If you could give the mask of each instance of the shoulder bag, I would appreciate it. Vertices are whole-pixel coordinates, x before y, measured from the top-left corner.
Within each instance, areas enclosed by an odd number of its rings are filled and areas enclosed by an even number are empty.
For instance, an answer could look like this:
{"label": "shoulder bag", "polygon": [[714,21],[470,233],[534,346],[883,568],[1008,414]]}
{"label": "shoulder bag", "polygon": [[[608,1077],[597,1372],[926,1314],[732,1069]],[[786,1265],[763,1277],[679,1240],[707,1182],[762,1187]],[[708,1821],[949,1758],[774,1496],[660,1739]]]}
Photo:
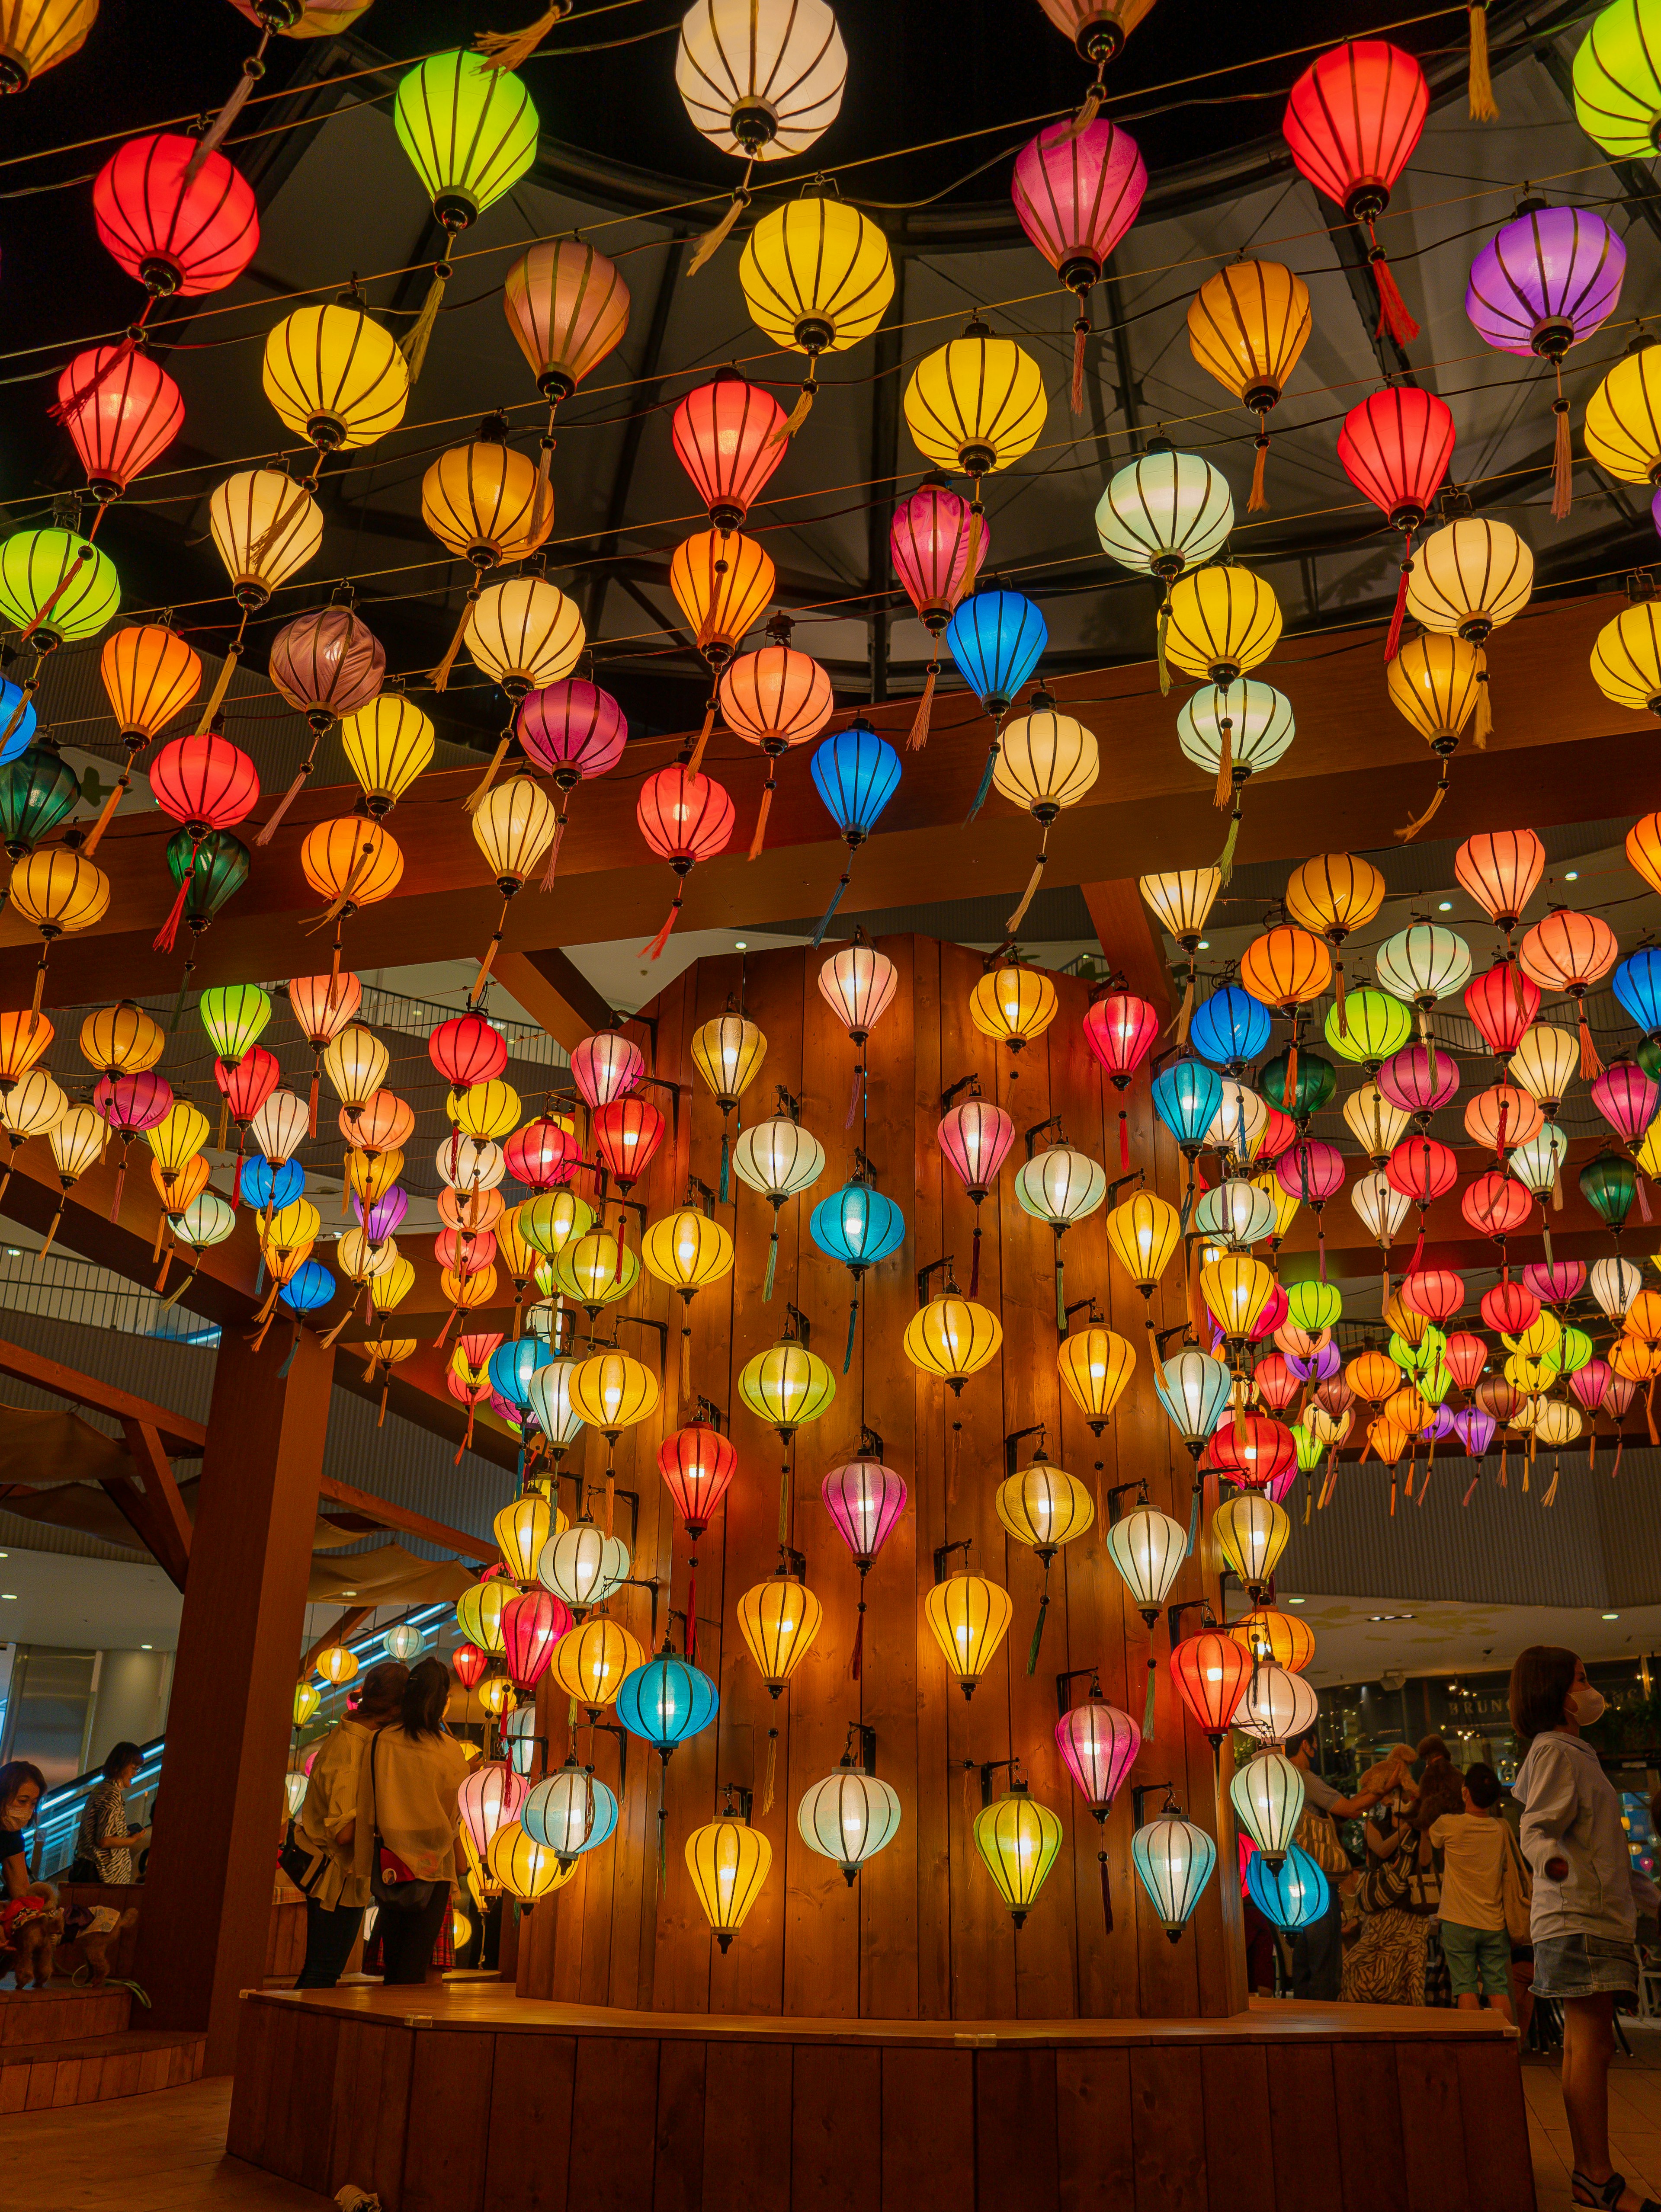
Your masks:
{"label": "shoulder bag", "polygon": [[378,1796],[375,1786],[374,1759],[380,1732],[378,1729],[370,1744],[371,1791],[374,1809],[370,1891],[377,1904],[384,1909],[401,1913],[419,1911],[429,1903],[439,1884],[415,1877],[405,1863],[387,1847],[380,1829]]}
{"label": "shoulder bag", "polygon": [[1521,1855],[1519,1847],[1508,1823],[1500,1819],[1505,1844],[1501,1873],[1501,1899],[1507,1938],[1513,1946],[1527,1946],[1530,1942],[1531,1877]]}
{"label": "shoulder bag", "polygon": [[1295,1842],[1329,1876],[1345,1876],[1353,1871],[1352,1863],[1340,1839],[1335,1821],[1329,1813],[1306,1802],[1295,1833]]}

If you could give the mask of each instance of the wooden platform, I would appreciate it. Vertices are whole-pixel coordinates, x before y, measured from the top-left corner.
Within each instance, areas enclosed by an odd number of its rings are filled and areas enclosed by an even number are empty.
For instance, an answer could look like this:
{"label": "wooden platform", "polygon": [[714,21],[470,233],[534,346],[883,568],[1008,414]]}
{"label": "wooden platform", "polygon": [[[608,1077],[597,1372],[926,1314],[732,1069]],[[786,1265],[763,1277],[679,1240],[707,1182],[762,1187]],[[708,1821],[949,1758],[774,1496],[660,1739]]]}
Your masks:
{"label": "wooden platform", "polygon": [[1491,2014],[1259,2002],[1231,2020],[930,2022],[632,2013],[522,2000],[503,1985],[244,1994],[228,2145],[232,2154],[326,2196],[350,2182],[377,2194],[391,2212],[713,2212],[741,2197],[746,2212],[1360,2212],[1384,2194],[1416,2212],[1536,2212],[1527,2122],[1515,2039]]}
{"label": "wooden platform", "polygon": [[89,2038],[0,2047],[0,2115],[99,2103],[193,2082],[203,2071],[205,2038],[188,2032],[136,2029]]}

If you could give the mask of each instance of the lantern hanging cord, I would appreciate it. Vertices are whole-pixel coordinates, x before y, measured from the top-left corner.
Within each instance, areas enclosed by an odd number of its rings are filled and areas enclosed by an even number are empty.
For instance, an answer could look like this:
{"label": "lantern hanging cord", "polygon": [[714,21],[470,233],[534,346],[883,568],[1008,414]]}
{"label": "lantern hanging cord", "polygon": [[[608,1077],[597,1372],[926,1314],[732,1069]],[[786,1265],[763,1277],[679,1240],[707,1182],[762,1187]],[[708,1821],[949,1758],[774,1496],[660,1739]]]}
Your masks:
{"label": "lantern hanging cord", "polygon": [[816,949],[821,945],[827,929],[851,881],[852,852],[850,848],[849,864],[841,875],[830,902],[816,928],[812,939],[812,947]]}
{"label": "lantern hanging cord", "polygon": [[265,56],[272,30],[267,22],[254,52],[243,60],[237,85],[198,143],[184,172],[183,188],[187,191],[211,155],[216,153],[265,72]]}
{"label": "lantern hanging cord", "polygon": [[741,181],[734,189],[727,210],[717,222],[697,240],[689,258],[685,273],[688,278],[698,273],[715,255],[752,199],[749,187],[754,165],[754,155],[747,159]]}
{"label": "lantern hanging cord", "polygon": [[1022,896],[1015,909],[1006,922],[1006,936],[1013,939],[1025,918],[1040,886],[1047,863],[1048,823],[1043,826],[1040,848]]}

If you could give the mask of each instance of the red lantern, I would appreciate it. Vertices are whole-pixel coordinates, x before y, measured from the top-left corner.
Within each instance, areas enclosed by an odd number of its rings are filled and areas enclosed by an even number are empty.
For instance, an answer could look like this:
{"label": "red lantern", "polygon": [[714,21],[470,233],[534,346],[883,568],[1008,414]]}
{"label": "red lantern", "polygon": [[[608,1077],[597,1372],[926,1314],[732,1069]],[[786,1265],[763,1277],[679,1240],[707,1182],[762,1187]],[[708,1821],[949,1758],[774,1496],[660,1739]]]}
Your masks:
{"label": "red lantern", "polygon": [[670,864],[678,880],[669,913],[656,935],[642,950],[642,957],[660,957],[684,902],[684,880],[693,866],[723,851],[730,839],[735,814],[731,800],[723,788],[711,778],[691,771],[687,763],[678,762],[644,780],[637,803],[637,821],[650,849]]}
{"label": "red lantern", "polygon": [[572,1076],[579,1093],[592,1109],[597,1109],[637,1090],[645,1077],[645,1057],[637,1044],[611,1030],[594,1032],[577,1043],[570,1056]]}
{"label": "red lantern", "polygon": [[1412,541],[1447,472],[1455,442],[1453,419],[1446,403],[1420,386],[1390,386],[1359,403],[1347,413],[1337,440],[1338,458],[1350,480],[1404,537],[1400,580],[1384,654],[1387,661],[1394,658],[1398,647],[1412,559]]}
{"label": "red lantern", "polygon": [[1258,1360],[1252,1372],[1252,1380],[1258,1395],[1273,1413],[1278,1414],[1287,1410],[1300,1389],[1301,1381],[1281,1352],[1277,1351],[1265,1355]]}
{"label": "red lantern", "polygon": [[741,529],[749,507],[782,463],[788,444],[780,434],[787,413],[771,394],[729,368],[721,370],[713,381],[689,391],[675,410],[671,427],[675,453],[707,507],[713,527],[724,532]]}
{"label": "red lantern", "polygon": [[151,789],[161,808],[188,830],[193,840],[199,842],[212,831],[229,829],[244,820],[259,798],[259,776],[251,758],[227,738],[210,732],[172,739],[159,750],[149,771]]}
{"label": "red lantern", "polygon": [[242,274],[257,250],[260,233],[254,191],[223,154],[210,152],[187,183],[186,175],[198,149],[194,138],[159,132],[128,142],[107,161],[93,185],[94,213],[100,237],[123,270],[143,283],[153,296],[197,295],[223,289]]}
{"label": "red lantern", "polygon": [[1542,988],[1561,991],[1573,999],[1577,1008],[1580,1047],[1580,1072],[1583,1077],[1597,1076],[1602,1066],[1588,1025],[1585,1002],[1586,992],[1614,966],[1619,949],[1613,930],[1597,915],[1557,906],[1526,933],[1519,948],[1519,962],[1525,974]]}
{"label": "red lantern", "polygon": [[551,1189],[567,1182],[581,1150],[573,1136],[551,1118],[537,1117],[510,1135],[504,1143],[503,1156],[508,1173],[538,1193]]}
{"label": "red lantern", "polygon": [[1607,1362],[1595,1356],[1569,1378],[1569,1388],[1584,1409],[1590,1414],[1594,1414],[1603,1407],[1613,1372]]}
{"label": "red lantern", "polygon": [[1430,95],[1423,74],[1413,57],[1382,40],[1349,40],[1317,58],[1293,85],[1283,123],[1284,134],[1299,171],[1366,232],[1381,309],[1377,335],[1389,333],[1403,345],[1419,335],[1419,326],[1409,313],[1376,237],[1374,223],[1388,205],[1390,191],[1412,155],[1427,113]]}
{"label": "red lantern", "polygon": [[1457,1312],[1464,1302],[1465,1288],[1460,1274],[1449,1269],[1430,1269],[1408,1274],[1401,1283],[1399,1294],[1406,1308],[1442,1327]]}
{"label": "red lantern", "polygon": [[1244,1646],[1223,1632],[1208,1631],[1179,1641],[1170,1655],[1170,1670],[1177,1689],[1189,1713],[1210,1740],[1214,1752],[1220,1747],[1254,1670],[1252,1657]]}
{"label": "red lantern", "polygon": [[496,1249],[495,1235],[488,1230],[448,1227],[440,1231],[434,1240],[435,1258],[441,1268],[462,1273],[473,1273],[494,1263]]}
{"label": "red lantern", "polygon": [[132,478],[159,458],[177,435],[185,418],[182,399],[174,380],[142,349],[124,346],[97,346],[76,356],[59,375],[55,416],[65,424],[87,473],[88,487],[97,500],[105,503],[121,495]]}
{"label": "red lantern", "polygon": [[557,1643],[572,1626],[572,1615],[563,1601],[540,1587],[510,1599],[502,1608],[501,1621],[507,1668],[511,1681],[520,1690],[530,1689],[546,1672]]}
{"label": "red lantern", "polygon": [[1544,869],[1544,846],[1534,831],[1525,830],[1481,833],[1465,840],[1455,854],[1457,879],[1506,936],[1508,950],[1511,935]]}
{"label": "red lantern", "polygon": [[1540,1302],[1534,1293],[1519,1281],[1503,1279],[1484,1293],[1480,1305],[1484,1324],[1503,1335],[1517,1336],[1530,1328],[1541,1311]]}
{"label": "red lantern", "polygon": [[273,1054],[258,1045],[251,1046],[234,1066],[219,1059],[215,1063],[216,1079],[231,1118],[246,1128],[281,1081],[280,1064]]}
{"label": "red lantern", "polygon": [[1457,1386],[1467,1395],[1472,1390],[1488,1363],[1489,1351],[1482,1339],[1469,1332],[1460,1331],[1449,1335],[1443,1348],[1442,1358]]}
{"label": "red lantern", "polygon": [[429,1058],[436,1071],[447,1081],[454,1093],[499,1077],[507,1066],[508,1052],[505,1038],[483,1016],[471,1012],[447,1020],[434,1030],[429,1040]]}
{"label": "red lantern", "polygon": [[1280,1422],[1262,1414],[1236,1414],[1232,1420],[1225,1419],[1209,1438],[1202,1469],[1224,1477],[1243,1489],[1263,1490],[1296,1467],[1296,1449],[1290,1431]]}
{"label": "red lantern", "polygon": [[666,1127],[663,1115],[654,1105],[637,1093],[614,1099],[596,1109],[592,1116],[594,1147],[607,1170],[624,1194],[645,1172],[661,1144]]}
{"label": "red lantern", "polygon": [[1283,1287],[1277,1281],[1250,1333],[1250,1342],[1257,1343],[1273,1337],[1286,1322],[1289,1310],[1288,1297]]}
{"label": "red lantern", "polygon": [[[1084,1036],[1089,1050],[1122,1097],[1133,1076],[1149,1054],[1160,1029],[1159,1018],[1153,1005],[1129,991],[1116,991],[1092,1001],[1084,1018]],[[1120,1164],[1123,1173],[1130,1170],[1127,1112],[1123,1103],[1119,1109]]]}
{"label": "red lantern", "polygon": [[489,1657],[480,1648],[470,1642],[463,1642],[456,1647],[451,1656],[451,1668],[465,1689],[471,1691],[484,1675],[489,1667]]}
{"label": "red lantern", "polygon": [[921,622],[937,640],[970,583],[968,567],[972,526],[970,505],[938,477],[933,477],[897,504],[890,529],[890,549],[896,573]]}
{"label": "red lantern", "polygon": [[699,1420],[672,1432],[660,1446],[657,1455],[660,1472],[691,1540],[696,1544],[715,1514],[737,1472],[737,1453],[732,1443],[709,1423]]}
{"label": "red lantern", "polygon": [[1490,1237],[1503,1246],[1506,1238],[1525,1223],[1532,1210],[1532,1198],[1518,1182],[1497,1169],[1475,1177],[1461,1194],[1461,1212],[1468,1224],[1480,1233]]}
{"label": "red lantern", "polygon": [[1255,1158],[1257,1164],[1265,1167],[1278,1160],[1297,1138],[1297,1125],[1292,1117],[1271,1104],[1267,1108],[1267,1119]]}
{"label": "red lantern", "polygon": [[1512,957],[1500,960],[1468,985],[1463,997],[1467,1013],[1496,1057],[1508,1059],[1538,1012],[1542,994]]}
{"label": "red lantern", "polygon": [[1421,1210],[1455,1187],[1458,1178],[1457,1158],[1449,1147],[1421,1133],[1402,1139],[1394,1149],[1387,1160],[1385,1172],[1391,1187],[1419,1205]]}

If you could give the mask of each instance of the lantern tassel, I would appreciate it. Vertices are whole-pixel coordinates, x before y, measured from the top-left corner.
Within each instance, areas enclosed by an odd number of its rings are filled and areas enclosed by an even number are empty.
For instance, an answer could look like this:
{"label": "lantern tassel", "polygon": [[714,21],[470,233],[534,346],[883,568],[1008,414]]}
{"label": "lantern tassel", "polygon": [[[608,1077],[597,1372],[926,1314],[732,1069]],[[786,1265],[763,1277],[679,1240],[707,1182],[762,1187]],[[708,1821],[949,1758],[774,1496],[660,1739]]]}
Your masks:
{"label": "lantern tassel", "polygon": [[119,1219],[127,1166],[126,1148],[124,1145],[121,1158],[119,1164],[117,1175],[109,1216],[109,1219],[113,1223]]}
{"label": "lantern tassel", "polygon": [[[317,1133],[317,1119],[319,1097],[320,1073],[319,1064],[314,1057],[313,1072],[310,1085],[308,1107],[308,1134],[314,1139]],[[222,1132],[219,1149],[224,1149],[224,1139],[222,1121]]]}
{"label": "lantern tassel", "polygon": [[1468,1507],[1471,1498],[1480,1480],[1480,1469],[1478,1474],[1473,1477],[1462,1498],[1462,1507]]}
{"label": "lantern tassel", "polygon": [[764,1819],[770,1812],[774,1802],[776,1767],[778,1731],[776,1727],[769,1729],[768,1748],[761,1813]]}
{"label": "lantern tassel", "polygon": [[727,210],[718,222],[696,241],[687,263],[686,276],[694,276],[712,259],[730,234],[738,219],[750,203],[751,195],[746,188],[752,164],[746,164],[743,184],[734,190]]}
{"label": "lantern tassel", "polygon": [[1266,428],[1261,428],[1255,440],[1256,455],[1248,501],[1248,513],[1265,512],[1268,507],[1265,487],[1266,464],[1270,439]]}
{"label": "lantern tassel", "polygon": [[796,401],[785,422],[772,433],[766,442],[770,447],[788,442],[801,428],[812,410],[817,393],[817,357],[810,354],[808,372]]}
{"label": "lantern tassel", "polygon": [[569,14],[570,0],[556,0],[529,24],[515,33],[480,32],[475,34],[472,49],[484,58],[482,67],[490,71],[516,70],[531,57],[545,35]]}
{"label": "lantern tassel", "polygon": [[1119,1131],[1119,1154],[1122,1174],[1129,1174],[1130,1167],[1127,1109],[1122,1106],[1118,1112]]}
{"label": "lantern tassel", "polygon": [[974,591],[985,543],[983,509],[978,495],[978,480],[977,480],[976,495],[971,501],[968,551],[963,583],[958,594],[959,604]]}
{"label": "lantern tassel", "polygon": [[131,760],[106,797],[100,813],[81,850],[83,856],[89,859],[94,854],[110,821],[113,817],[131,781]]}
{"label": "lantern tassel", "polygon": [[1637,1192],[1641,1219],[1646,1225],[1651,1224],[1653,1218],[1647,1195],[1646,1178],[1641,1175],[1637,1178]]}
{"label": "lantern tassel", "polygon": [[1652,1378],[1647,1387],[1645,1401],[1646,1416],[1652,1448],[1661,1446],[1661,1436],[1658,1436],[1653,1405],[1655,1384]]}
{"label": "lantern tassel", "polygon": [[1577,1001],[1580,1053],[1579,1067],[1582,1078],[1591,1079],[1602,1073],[1603,1064],[1597,1053],[1589,1024],[1584,997]]}
{"label": "lantern tassel", "polygon": [[1071,411],[1075,415],[1084,414],[1084,386],[1087,339],[1091,334],[1091,325],[1087,317],[1081,313],[1074,325],[1074,343],[1069,398]]}
{"label": "lantern tassel", "polygon": [[1384,659],[1387,665],[1396,659],[1399,650],[1402,629],[1406,609],[1409,580],[1413,566],[1410,552],[1411,538],[1408,541],[1409,552],[1400,566],[1397,590],[1385,645]]}
{"label": "lantern tassel", "polygon": [[213,153],[216,151],[240,114],[256,83],[265,74],[264,53],[271,32],[265,28],[254,53],[244,59],[238,82],[193,151],[184,174],[184,187],[188,189]]}
{"label": "lantern tassel", "polygon": [[156,1232],[153,1242],[152,1265],[161,1261],[162,1255],[162,1247],[168,1224],[168,1215],[164,1210],[158,1217]]}
{"label": "lantern tassel", "polygon": [[170,952],[174,947],[178,931],[194,875],[194,854],[192,865],[179,886],[175,897],[166,918],[153,941],[153,950],[165,953]]}
{"label": "lantern tassel", "polygon": [[351,1318],[355,1307],[350,1303],[345,1312],[321,1341],[323,1348],[327,1349],[332,1347],[338,1338]]}
{"label": "lantern tassel", "polygon": [[563,811],[557,816],[554,832],[545,871],[538,889],[545,893],[551,890],[555,881],[558,858],[567,823],[567,811]]}
{"label": "lantern tassel", "polygon": [[1193,1555],[1197,1540],[1202,1490],[1202,1483],[1196,1480],[1192,1486],[1189,1520],[1185,1556],[1190,1559]]}
{"label": "lantern tassel", "polygon": [[830,901],[814,933],[812,941],[814,949],[819,945],[851,880],[851,860],[849,868],[844,871],[838,882]]}
{"label": "lantern tassel", "polygon": [[511,725],[499,739],[483,776],[464,803],[464,811],[474,813],[491,787],[500,769],[506,759],[512,738]]}
{"label": "lantern tassel", "polygon": [[936,643],[935,654],[929,665],[908,740],[908,750],[921,750],[926,745],[932,721],[932,707],[936,684],[938,647]]}
{"label": "lantern tassel", "polygon": [[676,923],[682,904],[684,887],[678,887],[665,921],[653,939],[641,949],[638,957],[656,959],[660,957]]}
{"label": "lantern tassel", "polygon": [[1064,123],[1057,126],[1050,144],[1057,148],[1074,141],[1091,127],[1096,118],[1104,96],[1104,85],[1099,74],[1088,90],[1085,100],[1078,111]]}
{"label": "lantern tassel", "polygon": [[1447,793],[1449,764],[1445,758],[1443,763],[1440,778],[1433,792],[1432,799],[1426,810],[1396,833],[1398,841],[1404,842],[1411,841],[1428,824],[1437,813]]}
{"label": "lantern tassel", "polygon": [[843,1370],[844,1376],[850,1372],[852,1354],[855,1343],[859,1303],[857,1289],[851,1303]]}
{"label": "lantern tassel", "polygon": [[307,780],[313,761],[309,757],[302,764],[273,812],[261,828],[254,840],[255,847],[263,848],[270,844],[289,809]]}
{"label": "lantern tassel", "polygon": [[1403,346],[1420,336],[1420,327],[1410,313],[1389,266],[1384,249],[1378,244],[1371,221],[1366,227],[1371,245],[1368,258],[1373,270],[1381,313],[1374,336],[1382,337],[1387,333]]}
{"label": "lantern tassel", "polygon": [[1175,1038],[1179,1047],[1187,1044],[1190,1023],[1196,1003],[1196,981],[1194,966],[1191,963],[1187,981],[1178,1011]]}
{"label": "lantern tassel", "polygon": [[1611,1480],[1618,1475],[1620,1463],[1624,1447],[1624,1433],[1617,1431],[1617,1444],[1615,1462],[1611,1470]]}
{"label": "lantern tassel", "polygon": [[1147,1668],[1147,1682],[1142,1726],[1142,1735],[1144,1741],[1151,1741],[1153,1734],[1155,1718],[1157,1674],[1154,1658],[1151,1648]]}
{"label": "lantern tassel", "polygon": [[995,768],[1000,755],[1000,743],[996,737],[989,750],[980,783],[974,799],[965,818],[965,826],[973,822],[980,811],[990,789]]}
{"label": "lantern tassel", "polygon": [[1050,1600],[1046,1577],[1046,1586],[1043,1593],[1033,1633],[1029,1650],[1026,1673],[1031,1678],[1036,1673]]}
{"label": "lantern tassel", "polygon": [[1220,719],[1220,744],[1214,794],[1214,806],[1219,811],[1224,811],[1231,805],[1233,791],[1233,757],[1232,744],[1232,718],[1226,714]]}
{"label": "lantern tassel", "polygon": [[447,690],[449,680],[480,593],[479,587],[477,583],[465,594],[459,622],[444,655],[438,665],[431,672],[429,679],[435,692],[442,693]]}
{"label": "lantern tassel", "polygon": [[1226,839],[1217,863],[1221,877],[1222,886],[1230,884],[1243,816],[1242,807],[1237,799]]}
{"label": "lantern tassel", "polygon": [[[408,387],[412,389],[421,374],[447,285],[453,270],[447,258],[435,261],[429,287],[415,323],[399,343],[399,349],[408,366]],[[541,482],[538,478],[538,498]]]}
{"label": "lantern tassel", "polygon": [[849,1669],[850,1679],[856,1681],[861,1679],[862,1658],[864,1621],[866,1608],[865,1601],[862,1597],[859,1602],[855,1636],[851,1654]]}
{"label": "lantern tassel", "polygon": [[714,728],[717,708],[717,700],[713,695],[708,703],[703,720],[686,765],[687,776],[695,776],[699,774],[703,757]]}
{"label": "lantern tassel", "polygon": [[81,565],[93,556],[90,543],[82,546],[68,567],[64,574],[20,633],[19,643],[27,642],[76,576]]}
{"label": "lantern tassel", "polygon": [[1161,696],[1168,696],[1171,690],[1171,681],[1166,653],[1166,642],[1170,613],[1169,591],[1159,609],[1156,621],[1156,658]]}
{"label": "lantern tassel", "polygon": [[1485,750],[1494,728],[1493,714],[1486,651],[1485,647],[1479,646],[1476,681],[1479,687],[1473,725],[1474,743],[1477,750]]}
{"label": "lantern tassel", "polygon": [[1112,1934],[1114,1926],[1110,1884],[1109,1863],[1107,1853],[1104,1850],[1098,1853],[1099,1877],[1104,1918],[1104,1932]]}
{"label": "lantern tassel", "polygon": [[975,1298],[978,1287],[983,1231],[977,1206],[976,1209],[975,1224],[972,1237],[970,1279],[967,1295],[971,1301]]}
{"label": "lantern tassel", "polygon": [[779,1243],[776,1209],[774,1230],[770,1242],[768,1259],[763,1293],[764,1303],[770,1302],[773,1291]]}
{"label": "lantern tassel", "polygon": [[1558,395],[1553,405],[1555,420],[1552,476],[1551,514],[1555,520],[1567,520],[1573,508],[1573,456],[1568,401],[1561,393],[1561,364],[1558,368]]}
{"label": "lantern tassel", "polygon": [[1542,1510],[1548,1508],[1553,1504],[1557,1490],[1561,1471],[1560,1468],[1555,1463],[1551,1480],[1545,1495],[1542,1500]]}
{"label": "lantern tassel", "polygon": [[753,861],[763,852],[767,823],[776,784],[772,765],[770,761],[769,775],[764,786],[755,830],[747,857]]}
{"label": "lantern tassel", "polygon": [[1014,937],[1027,913],[1042,881],[1047,862],[1047,830],[1043,844],[1036,859],[1026,884],[1018,905],[1006,922],[1006,933],[1011,939]]}
{"label": "lantern tassel", "polygon": [[1500,112],[1493,93],[1490,74],[1486,16],[1487,0],[1468,0],[1469,44],[1468,92],[1468,111],[1470,119],[1487,121],[1497,119]]}

